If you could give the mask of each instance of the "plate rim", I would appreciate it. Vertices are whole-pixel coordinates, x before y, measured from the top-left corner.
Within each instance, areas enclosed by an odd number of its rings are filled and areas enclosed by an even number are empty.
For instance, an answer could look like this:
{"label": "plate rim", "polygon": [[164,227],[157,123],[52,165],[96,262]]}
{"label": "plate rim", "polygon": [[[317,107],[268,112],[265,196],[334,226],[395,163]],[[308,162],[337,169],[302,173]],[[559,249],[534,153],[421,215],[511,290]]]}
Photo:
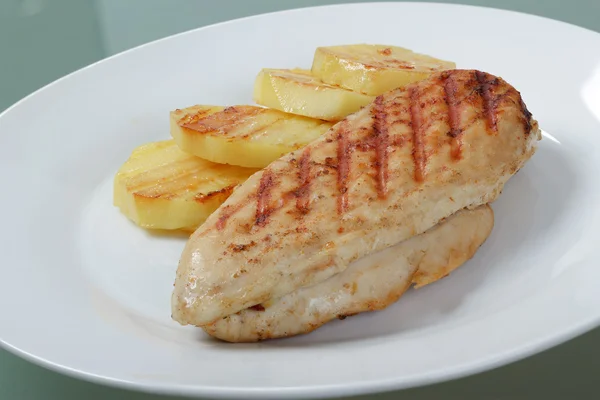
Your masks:
{"label": "plate rim", "polygon": [[410,384],[405,384],[395,379],[390,379],[349,384],[315,385],[304,387],[253,388],[213,386],[198,386],[175,384],[138,383],[133,381],[105,376],[80,370],[50,361],[21,350],[0,339],[0,347],[13,355],[37,366],[73,379],[117,389],[129,390],[142,393],[169,396],[183,396],[189,398],[203,397],[225,399],[273,400],[288,399],[322,399],[346,396],[357,396],[393,392],[435,384],[439,384],[485,372],[522,360],[565,343],[592,330],[600,325],[600,317],[592,318],[575,328],[565,329],[559,334],[551,334],[509,350],[512,355],[501,357],[495,355],[458,366],[448,372],[441,370],[435,371],[425,376],[412,380]]}
{"label": "plate rim", "polygon": [[[577,325],[537,338],[518,347],[513,347],[504,357],[490,356],[457,366],[451,370],[439,370],[411,380],[410,385],[396,379],[373,380],[352,384],[317,385],[294,387],[266,387],[256,388],[186,385],[170,383],[145,383],[105,376],[56,363],[20,349],[0,338],[0,347],[13,355],[39,367],[76,379],[109,387],[161,395],[174,395],[190,397],[203,396],[222,398],[246,398],[250,399],[283,398],[310,398],[373,394],[419,387],[436,383],[441,383],[488,371],[524,359],[562,344],[586,333],[600,325],[600,314]],[[0,113],[0,121],[13,110],[40,93],[97,65],[132,52],[183,36],[225,25],[252,19],[274,17],[285,14],[330,8],[365,7],[419,7],[430,8],[439,7],[486,10],[492,12],[524,16],[572,27],[578,30],[600,36],[600,32],[568,22],[525,12],[485,6],[434,2],[387,2],[383,1],[371,2],[364,2],[332,4],[313,6],[301,6],[289,9],[255,14],[223,21],[182,31],[143,43],[100,59],[64,75],[44,85],[12,104]]]}
{"label": "plate rim", "polygon": [[392,5],[396,7],[410,6],[443,7],[465,8],[480,9],[496,12],[512,14],[536,18],[549,22],[562,24],[585,31],[592,34],[600,35],[600,33],[588,28],[571,23],[539,15],[519,11],[486,6],[452,3],[447,3],[423,1],[376,1],[372,2],[364,1],[359,2],[345,3],[298,7],[283,10],[267,12],[241,17],[230,19],[199,27],[193,28],[152,40],[118,52],[103,58],[65,74],[44,85],[32,92],[26,95],[12,104],[0,113],[0,119],[22,103],[46,89],[62,81],[79,74],[88,69],[112,59],[145,47],[149,47],[164,41],[172,40],[178,37],[194,33],[201,30],[213,28],[218,26],[230,24],[249,19],[264,17],[280,14],[293,13],[308,9],[343,8],[348,7],[375,6],[387,6]]}

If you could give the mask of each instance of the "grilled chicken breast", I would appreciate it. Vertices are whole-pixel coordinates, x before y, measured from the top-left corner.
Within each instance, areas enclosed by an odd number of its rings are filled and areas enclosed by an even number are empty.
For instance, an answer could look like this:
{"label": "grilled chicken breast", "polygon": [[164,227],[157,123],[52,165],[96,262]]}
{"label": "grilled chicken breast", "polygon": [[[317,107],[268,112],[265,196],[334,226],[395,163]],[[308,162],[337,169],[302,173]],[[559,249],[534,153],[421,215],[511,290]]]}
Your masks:
{"label": "grilled chicken breast", "polygon": [[354,261],[420,234],[461,209],[472,209],[495,200],[510,177],[514,175],[534,153],[541,133],[517,90],[500,78],[476,70],[452,70],[434,74],[427,79],[378,96],[371,104],[336,124],[326,133],[302,149],[283,156],[252,176],[235,190],[231,195],[188,240],[178,266],[172,300],[172,318],[180,323],[201,326],[268,300],[281,297],[302,287],[317,284],[343,271]]}
{"label": "grilled chicken breast", "polygon": [[489,235],[493,226],[493,212],[487,204],[474,210],[462,210],[425,232],[386,249],[353,262],[346,270],[318,284],[299,289],[282,297],[228,316],[204,327],[205,332],[219,339],[231,342],[251,342],[308,333],[334,319],[369,311],[381,310],[397,301],[411,284],[422,286],[441,278],[471,258]]}

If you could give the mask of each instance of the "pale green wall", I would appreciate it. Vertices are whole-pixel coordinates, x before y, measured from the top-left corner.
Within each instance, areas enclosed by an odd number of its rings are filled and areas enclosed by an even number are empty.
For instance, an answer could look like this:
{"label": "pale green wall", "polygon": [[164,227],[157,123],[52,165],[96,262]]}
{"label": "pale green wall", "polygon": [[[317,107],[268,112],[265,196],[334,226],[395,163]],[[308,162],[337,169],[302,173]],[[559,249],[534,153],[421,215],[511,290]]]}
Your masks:
{"label": "pale green wall", "polygon": [[[4,109],[22,97],[59,77],[108,55],[151,40],[204,25],[253,14],[299,7],[360,1],[353,0],[21,0],[0,0],[0,110]],[[517,10],[562,20],[600,31],[600,0],[438,0],[444,3],[472,4]]]}
{"label": "pale green wall", "polygon": [[71,71],[82,67],[103,57],[104,51],[99,33],[99,28],[93,2],[74,0],[0,0],[0,111],[31,92]]}

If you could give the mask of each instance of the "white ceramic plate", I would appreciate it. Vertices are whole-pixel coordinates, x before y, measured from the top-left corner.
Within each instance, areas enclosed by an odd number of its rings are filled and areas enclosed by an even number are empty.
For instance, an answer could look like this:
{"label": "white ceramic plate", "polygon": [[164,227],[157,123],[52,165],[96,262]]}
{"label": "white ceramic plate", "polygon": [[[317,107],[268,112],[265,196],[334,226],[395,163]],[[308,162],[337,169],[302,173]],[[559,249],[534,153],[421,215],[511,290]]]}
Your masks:
{"label": "white ceramic plate", "polygon": [[[495,367],[553,346],[597,325],[600,320],[599,262],[600,218],[600,65],[600,35],[562,23],[516,13],[463,6],[382,3],[314,8],[264,15],[204,28],[155,42],[111,58],[63,78],[19,102],[0,116],[0,207],[3,219],[0,285],[0,340],[7,349],[49,368],[97,382],[162,393],[265,398],[336,396],[402,388],[445,380]],[[229,104],[250,102],[254,77],[261,67],[309,67],[314,49],[320,45],[360,42],[394,44],[455,61],[462,68],[476,68],[500,75],[517,88],[546,133],[537,154],[507,186],[495,208],[496,224],[492,235],[473,260],[442,281],[407,295],[387,310],[333,323],[307,336],[252,345],[233,345],[211,341],[197,330],[182,328],[170,319],[170,294],[183,239],[150,235],[134,226],[111,205],[112,175],[135,146],[168,137],[168,110],[197,103]]]}

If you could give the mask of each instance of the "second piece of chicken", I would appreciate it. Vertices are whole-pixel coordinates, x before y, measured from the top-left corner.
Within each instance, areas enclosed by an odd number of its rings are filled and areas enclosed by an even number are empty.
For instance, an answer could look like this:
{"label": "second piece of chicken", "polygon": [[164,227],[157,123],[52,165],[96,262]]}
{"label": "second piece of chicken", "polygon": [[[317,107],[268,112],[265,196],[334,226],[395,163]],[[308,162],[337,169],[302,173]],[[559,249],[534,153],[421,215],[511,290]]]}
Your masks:
{"label": "second piece of chicken", "polygon": [[205,332],[221,340],[232,342],[253,342],[261,340],[287,337],[310,332],[335,319],[359,313],[384,309],[398,300],[412,283],[419,287],[434,282],[469,260],[488,237],[493,227],[494,217],[491,207],[485,205],[473,210],[461,210],[422,234],[354,262],[344,271],[318,284],[300,289],[282,297],[228,316],[204,327]]}

